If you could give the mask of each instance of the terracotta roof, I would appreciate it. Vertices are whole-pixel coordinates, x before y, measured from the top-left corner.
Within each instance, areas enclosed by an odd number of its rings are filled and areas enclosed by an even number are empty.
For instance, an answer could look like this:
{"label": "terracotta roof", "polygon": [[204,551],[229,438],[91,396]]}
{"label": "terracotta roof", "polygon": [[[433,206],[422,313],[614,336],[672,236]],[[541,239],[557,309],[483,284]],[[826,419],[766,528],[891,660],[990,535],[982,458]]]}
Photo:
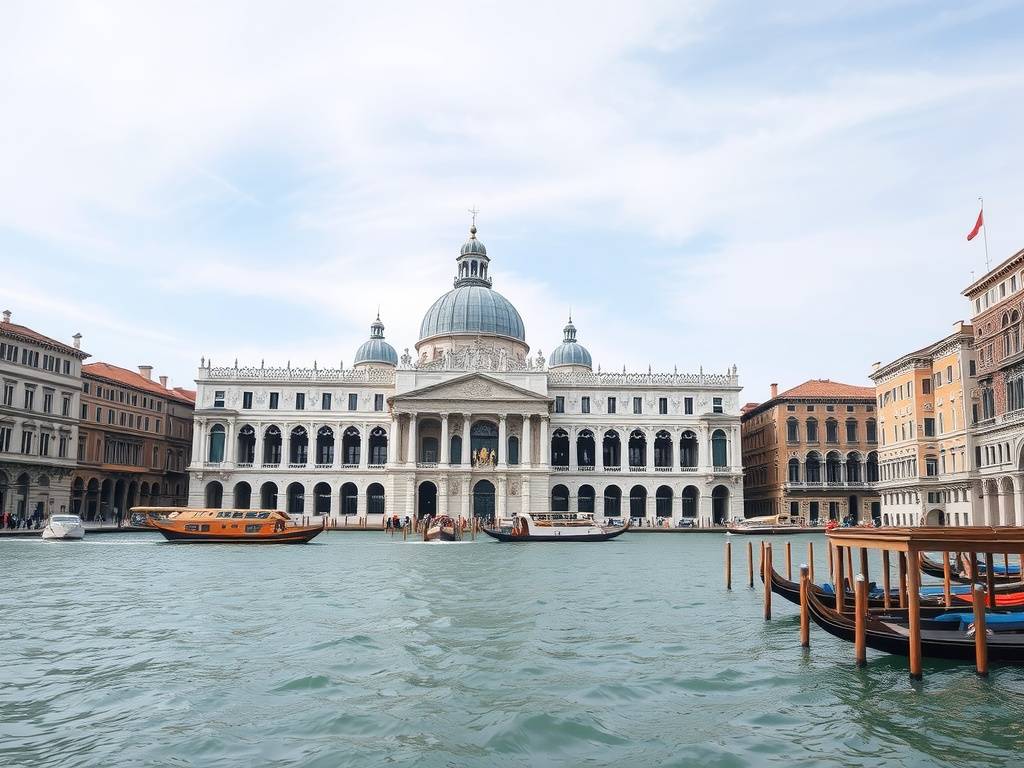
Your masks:
{"label": "terracotta roof", "polygon": [[179,387],[174,387],[174,391],[180,394],[194,404],[196,400],[197,394],[197,390],[191,390]]}
{"label": "terracotta roof", "polygon": [[745,413],[748,411],[752,410],[757,407],[758,407],[759,403],[755,402],[749,402],[741,408],[741,414]]}
{"label": "terracotta roof", "polygon": [[825,379],[811,379],[778,395],[778,399],[811,398],[866,398],[874,401],[876,389],[872,386],[864,386],[852,385]]}
{"label": "terracotta roof", "polygon": [[189,390],[180,390],[180,388],[165,388],[156,381],[146,378],[137,372],[126,369],[108,363],[98,362],[83,365],[82,370],[83,376],[87,375],[104,378],[126,386],[145,391],[170,399],[194,404],[194,392],[191,397],[185,394]]}
{"label": "terracotta roof", "polygon": [[53,347],[57,350],[83,359],[89,357],[88,353],[69,345],[39,333],[25,326],[9,322],[0,322],[0,333],[4,334],[28,339],[46,345]]}

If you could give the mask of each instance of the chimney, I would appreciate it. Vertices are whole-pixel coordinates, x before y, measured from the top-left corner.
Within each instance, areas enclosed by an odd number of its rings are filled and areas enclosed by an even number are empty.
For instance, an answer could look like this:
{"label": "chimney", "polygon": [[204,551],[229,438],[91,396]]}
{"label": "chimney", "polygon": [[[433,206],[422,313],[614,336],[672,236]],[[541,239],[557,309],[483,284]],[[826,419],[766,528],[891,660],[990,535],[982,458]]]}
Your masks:
{"label": "chimney", "polygon": [[159,377],[160,384],[162,388],[167,389],[168,376],[164,375],[163,375]]}
{"label": "chimney", "polygon": [[80,333],[76,333],[73,337],[73,345],[75,349],[81,349],[81,342],[82,336]]}
{"label": "chimney", "polygon": [[147,380],[152,380],[152,374],[153,366],[147,365],[139,365],[138,368],[140,375]]}
{"label": "chimney", "polygon": [[3,316],[2,323],[10,323],[12,314],[10,310],[4,310],[2,314]]}
{"label": "chimney", "polygon": [[772,383],[770,386],[771,396],[772,400],[778,396],[778,383]]}

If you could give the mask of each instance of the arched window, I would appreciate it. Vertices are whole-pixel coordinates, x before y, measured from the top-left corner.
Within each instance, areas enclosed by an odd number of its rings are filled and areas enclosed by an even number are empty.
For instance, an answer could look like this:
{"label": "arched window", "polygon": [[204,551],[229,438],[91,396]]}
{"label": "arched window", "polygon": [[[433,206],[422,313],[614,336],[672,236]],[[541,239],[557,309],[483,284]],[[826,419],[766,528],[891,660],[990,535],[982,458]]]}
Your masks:
{"label": "arched window", "polygon": [[334,457],[334,432],[329,426],[323,426],[317,431],[316,454],[315,464],[322,466],[329,466],[333,463]]}
{"label": "arched window", "polygon": [[516,436],[509,436],[508,439],[507,456],[508,464],[513,465],[519,465],[519,438]]}
{"label": "arched window", "polygon": [[696,435],[691,431],[685,431],[682,436],[680,443],[680,466],[684,468],[694,468],[698,466],[698,441]]}
{"label": "arched window", "polygon": [[846,441],[849,443],[855,443],[858,439],[857,421],[851,418],[846,420]]}
{"label": "arched window", "polygon": [[799,442],[799,424],[797,419],[793,417],[787,418],[787,442],[794,443]]}
{"label": "arched window", "polygon": [[838,422],[834,419],[828,419],[826,422],[826,442],[831,443],[836,443],[839,441],[838,430]]}
{"label": "arched window", "polygon": [[356,467],[360,464],[361,442],[361,437],[359,429],[355,427],[349,427],[343,432],[342,443],[342,461],[344,466],[352,467]]}
{"label": "arched window", "polygon": [[375,427],[370,431],[369,442],[369,464],[373,465],[382,466],[387,463],[388,441],[388,432],[382,427]]}
{"label": "arched window", "polygon": [[618,486],[610,485],[604,489],[604,517],[609,518],[619,517],[621,513],[621,491]]}
{"label": "arched window", "polygon": [[712,494],[712,512],[715,525],[722,525],[726,523],[728,519],[729,505],[729,489],[722,485],[714,487]]}
{"label": "arched window", "polygon": [[219,463],[224,461],[225,447],[225,427],[220,424],[216,424],[211,427],[209,438],[209,446],[208,461],[212,463]]}
{"label": "arched window", "polygon": [[668,486],[663,485],[658,488],[656,492],[656,517],[672,517],[673,498],[672,489]]}
{"label": "arched window", "polygon": [[818,427],[817,420],[812,417],[807,419],[806,424],[806,428],[807,442],[818,442]]}
{"label": "arched window", "polygon": [[[250,425],[245,425],[239,430],[237,444],[237,461],[241,464],[251,464],[255,462],[256,437],[255,429]],[[171,462],[170,457],[167,461]]]}
{"label": "arched window", "polygon": [[275,482],[266,482],[261,486],[260,493],[260,508],[270,510],[277,509],[278,503],[278,488]]}
{"label": "arched window", "polygon": [[630,490],[630,518],[642,518],[646,517],[646,507],[647,491],[643,486],[637,485]]}
{"label": "arched window", "polygon": [[490,464],[493,457],[493,463],[497,464],[498,460],[496,454],[498,447],[498,440],[499,434],[497,425],[490,421],[478,421],[473,424],[470,431],[471,449],[470,459],[474,465],[478,462],[482,449],[487,448],[487,463]]}
{"label": "arched window", "polygon": [[462,439],[460,435],[455,435],[451,437],[450,444],[450,463],[457,465],[462,463]]}
{"label": "arched window", "polygon": [[421,438],[420,444],[421,450],[420,461],[428,464],[437,463],[439,458],[438,453],[438,438],[430,436],[425,436]]}
{"label": "arched window", "polygon": [[797,458],[789,459],[788,466],[788,481],[791,483],[800,483],[800,464]]}
{"label": "arched window", "polygon": [[552,433],[551,444],[551,465],[557,467],[569,467],[569,441],[567,432],[562,429],[557,429]]}
{"label": "arched window", "polygon": [[656,468],[670,468],[672,465],[672,442],[670,434],[666,431],[662,430],[655,434],[654,449],[654,464]]}
{"label": "arched window", "polygon": [[723,430],[716,430],[712,435],[712,453],[713,465],[717,468],[728,467],[728,445],[726,435]]}
{"label": "arched window", "polygon": [[569,493],[566,486],[560,484],[553,487],[551,493],[551,511],[556,512],[567,512],[569,509]]}
{"label": "arched window", "polygon": [[223,497],[223,485],[218,481],[211,481],[206,487],[205,496],[207,508],[218,509],[222,507]]}
{"label": "arched window", "polygon": [[595,512],[595,491],[592,485],[581,485],[578,491],[577,498],[577,508],[580,513],[586,513],[590,514]]}
{"label": "arched window", "polygon": [[811,452],[807,457],[805,464],[805,475],[807,483],[821,483],[821,475],[820,460],[819,455],[815,452]]}
{"label": "arched window", "polygon": [[249,509],[251,504],[252,489],[249,483],[243,481],[235,484],[233,491],[233,506],[237,509]]}
{"label": "arched window", "polygon": [[646,437],[643,431],[639,430],[635,430],[630,434],[628,449],[629,467],[646,467]]}
{"label": "arched window", "polygon": [[298,482],[293,482],[287,488],[287,513],[291,515],[302,515],[304,511],[305,494],[303,485]]}
{"label": "arched window", "polygon": [[846,476],[847,482],[854,483],[859,483],[862,481],[861,464],[861,459],[859,454],[855,452],[849,454],[846,461]]}
{"label": "arched window", "polygon": [[289,463],[293,465],[298,465],[302,466],[307,465],[309,440],[307,432],[304,427],[299,426],[294,428],[291,432],[290,437],[290,448]]}
{"label": "arched window", "polygon": [[826,480],[830,483],[837,483],[841,481],[841,466],[842,462],[838,453],[830,452],[826,458]]}
{"label": "arched window", "polygon": [[589,430],[581,430],[577,437],[576,452],[577,450],[577,464],[581,467],[593,467],[595,464],[595,441],[594,434]]}
{"label": "arched window", "polygon": [[617,468],[621,466],[621,448],[620,439],[618,433],[613,430],[609,430],[604,434],[602,447],[603,453],[603,463],[606,468]]}
{"label": "arched window", "polygon": [[877,425],[875,419],[868,419],[865,424],[866,430],[866,442],[873,443],[877,442]]}
{"label": "arched window", "polygon": [[367,489],[367,514],[385,514],[385,488],[379,483],[373,483]]}
{"label": "arched window", "polygon": [[269,466],[276,466],[281,462],[282,437],[280,429],[276,425],[271,425],[265,430],[264,437],[263,464]]}

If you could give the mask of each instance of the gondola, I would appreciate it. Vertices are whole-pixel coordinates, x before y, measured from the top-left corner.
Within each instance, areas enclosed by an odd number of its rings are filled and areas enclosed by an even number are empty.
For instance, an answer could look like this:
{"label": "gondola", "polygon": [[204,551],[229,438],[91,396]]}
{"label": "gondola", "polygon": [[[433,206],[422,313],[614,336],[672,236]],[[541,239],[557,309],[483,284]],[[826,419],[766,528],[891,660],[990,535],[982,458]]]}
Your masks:
{"label": "gondola", "polygon": [[[1003,565],[993,564],[993,583],[998,584],[1018,583],[1021,577],[1019,567],[1011,566],[1008,573]],[[924,553],[920,554],[920,569],[924,574],[944,580],[944,567],[942,562],[934,560]],[[966,572],[965,567],[967,562],[966,558],[959,558],[955,565],[951,562],[950,575],[951,581],[958,584],[971,584],[972,580]],[[986,567],[984,563],[977,563],[978,580],[980,581]]]}
{"label": "gondola", "polygon": [[460,530],[456,521],[448,515],[442,515],[441,516],[429,518],[423,522],[423,541],[445,541],[449,542],[458,540],[460,536]]}
{"label": "gondola", "polygon": [[[1024,611],[1024,584],[1018,583],[1011,585],[1003,585],[997,589],[996,596],[997,607],[1009,611]],[[784,577],[775,570],[773,565],[771,576],[771,588],[774,593],[795,604],[800,605],[800,583]],[[922,615],[937,614],[951,610],[945,607],[943,587],[922,587],[920,599]],[[831,585],[824,586],[812,583],[811,590],[821,603],[834,610],[836,599],[835,592]],[[971,603],[970,586],[960,586],[952,589],[954,601],[958,607]],[[868,608],[885,609],[883,590],[877,588],[869,591]],[[890,607],[894,610],[898,609],[899,601],[899,590],[890,590]],[[844,595],[846,605],[853,606],[854,593],[848,588]]]}
{"label": "gondola", "polygon": [[[968,610],[943,613],[933,617],[921,619],[921,653],[922,657],[974,662],[976,658],[976,647],[971,624],[974,615]],[[995,662],[1024,665],[1024,614],[988,613],[986,617],[991,635],[987,638],[988,660]],[[865,643],[867,647],[886,653],[909,656],[909,627],[907,619],[871,614],[866,618]],[[851,642],[855,641],[855,621],[852,615],[840,613],[824,604],[812,590],[808,595],[808,610],[810,618],[820,627],[834,636]]]}
{"label": "gondola", "polygon": [[619,526],[600,525],[595,522],[591,513],[553,512],[551,513],[519,513],[513,519],[495,527],[483,526],[484,533],[500,542],[522,542],[526,541],[539,542],[592,542],[607,541],[620,535],[629,529],[630,523]]}

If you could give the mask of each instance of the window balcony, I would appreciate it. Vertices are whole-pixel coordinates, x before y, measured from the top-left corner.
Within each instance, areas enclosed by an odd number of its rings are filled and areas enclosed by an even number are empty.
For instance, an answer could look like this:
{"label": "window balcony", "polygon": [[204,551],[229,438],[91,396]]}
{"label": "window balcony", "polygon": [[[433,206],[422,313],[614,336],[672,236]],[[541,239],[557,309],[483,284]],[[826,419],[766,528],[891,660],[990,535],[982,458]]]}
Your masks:
{"label": "window balcony", "polygon": [[[224,466],[225,462],[221,461],[219,462],[215,462],[207,461],[202,465],[206,468],[220,468]],[[105,463],[117,463],[115,462],[111,462],[109,461]]]}
{"label": "window balcony", "polygon": [[252,469],[255,463],[251,462],[240,462],[235,466],[239,469]]}
{"label": "window balcony", "polygon": [[269,461],[262,464],[262,468],[277,468],[281,465],[279,461]]}
{"label": "window balcony", "polygon": [[603,468],[605,472],[621,472],[621,465],[607,465]]}
{"label": "window balcony", "polygon": [[673,468],[670,466],[655,466],[654,469],[655,472],[660,472],[664,473],[667,472],[671,472]]}
{"label": "window balcony", "polygon": [[596,468],[592,465],[578,465],[578,471],[583,472],[594,472]]}
{"label": "window balcony", "polygon": [[318,470],[323,470],[330,469],[333,465],[330,463],[315,463],[314,468]]}
{"label": "window balcony", "polygon": [[685,473],[688,472],[693,473],[697,472],[699,468],[696,466],[683,466],[679,468],[680,471]]}
{"label": "window balcony", "polygon": [[647,470],[646,466],[634,466],[630,465],[628,469],[629,472],[634,473],[646,472]]}
{"label": "window balcony", "polygon": [[438,466],[438,462],[418,461],[415,466],[419,469],[436,469]]}
{"label": "window balcony", "polygon": [[550,469],[555,472],[569,472],[569,465],[550,465]]}
{"label": "window balcony", "polygon": [[369,470],[382,470],[384,469],[386,465],[381,463],[382,464],[369,464],[368,467]]}
{"label": "window balcony", "polygon": [[344,463],[341,465],[342,469],[359,469],[359,463]]}
{"label": "window balcony", "polygon": [[289,462],[287,466],[290,469],[304,469],[308,466],[306,462]]}

